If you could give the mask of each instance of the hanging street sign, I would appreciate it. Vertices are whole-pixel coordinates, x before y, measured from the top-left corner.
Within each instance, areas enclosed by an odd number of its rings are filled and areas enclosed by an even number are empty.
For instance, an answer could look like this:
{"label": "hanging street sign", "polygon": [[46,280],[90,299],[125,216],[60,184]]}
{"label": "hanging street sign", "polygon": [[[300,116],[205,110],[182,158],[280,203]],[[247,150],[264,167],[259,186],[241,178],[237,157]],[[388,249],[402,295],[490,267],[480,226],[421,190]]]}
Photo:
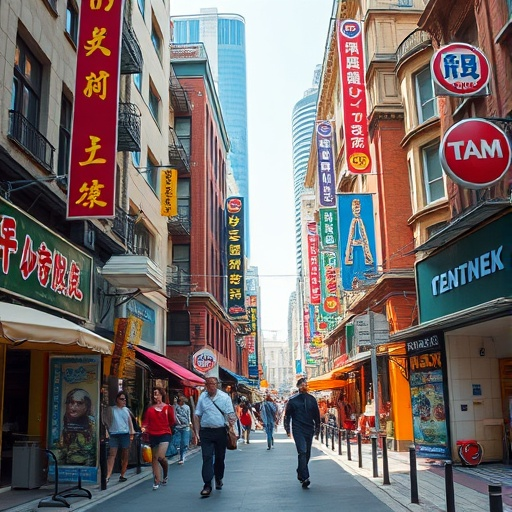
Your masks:
{"label": "hanging street sign", "polygon": [[[386,316],[387,315],[371,312],[361,315],[355,318],[353,322],[354,328],[354,337],[358,346],[377,345],[387,343],[389,340],[389,325]],[[371,322],[370,315],[373,315],[373,326]]]}
{"label": "hanging street sign", "polygon": [[457,123],[448,129],[442,140],[439,151],[442,166],[447,175],[455,182],[465,188],[472,189],[482,189],[494,184],[504,176],[510,166],[512,153],[510,141],[505,133],[496,125],[484,119],[466,119]]}
{"label": "hanging street sign", "polygon": [[481,50],[471,45],[464,43],[451,43],[439,49],[433,56],[431,60],[431,71],[436,87],[436,94],[441,96],[445,95],[458,96],[462,97],[487,95],[489,92],[487,87],[490,79],[490,66],[487,58]]}

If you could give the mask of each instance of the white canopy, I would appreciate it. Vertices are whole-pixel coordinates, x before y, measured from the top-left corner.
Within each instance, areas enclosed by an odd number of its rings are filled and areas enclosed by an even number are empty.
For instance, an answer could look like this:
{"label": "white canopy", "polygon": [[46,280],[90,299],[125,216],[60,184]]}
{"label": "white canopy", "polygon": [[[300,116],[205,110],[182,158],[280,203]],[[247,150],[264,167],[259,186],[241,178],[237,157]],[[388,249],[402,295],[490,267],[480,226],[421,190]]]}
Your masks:
{"label": "white canopy", "polygon": [[64,345],[76,345],[106,354],[112,354],[113,343],[107,339],[70,321],[32,308],[0,302],[0,336],[14,342],[54,343]]}

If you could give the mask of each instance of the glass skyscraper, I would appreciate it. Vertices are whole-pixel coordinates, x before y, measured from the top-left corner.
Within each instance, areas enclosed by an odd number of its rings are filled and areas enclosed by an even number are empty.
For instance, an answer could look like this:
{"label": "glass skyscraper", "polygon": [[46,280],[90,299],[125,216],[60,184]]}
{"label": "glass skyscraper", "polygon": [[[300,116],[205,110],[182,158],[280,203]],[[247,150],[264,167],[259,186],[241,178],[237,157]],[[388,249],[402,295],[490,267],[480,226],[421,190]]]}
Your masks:
{"label": "glass skyscraper", "polygon": [[303,98],[296,103],[293,110],[292,119],[293,174],[294,188],[295,222],[297,270],[298,274],[302,275],[302,245],[301,210],[301,200],[305,190],[304,183],[309,157],[315,123],[319,80],[321,69],[319,64],[315,69],[312,87],[305,92]]}
{"label": "glass skyscraper", "polygon": [[216,8],[200,9],[201,14],[171,17],[174,24],[174,43],[193,43],[202,42],[205,46],[208,55],[210,66],[220,100],[225,123],[230,141],[230,152],[228,156],[228,162],[238,187],[239,194],[245,198],[246,224],[246,256],[250,255],[249,210],[250,206],[249,195],[248,145],[247,136],[247,98],[245,21],[242,16],[235,14],[219,14]]}

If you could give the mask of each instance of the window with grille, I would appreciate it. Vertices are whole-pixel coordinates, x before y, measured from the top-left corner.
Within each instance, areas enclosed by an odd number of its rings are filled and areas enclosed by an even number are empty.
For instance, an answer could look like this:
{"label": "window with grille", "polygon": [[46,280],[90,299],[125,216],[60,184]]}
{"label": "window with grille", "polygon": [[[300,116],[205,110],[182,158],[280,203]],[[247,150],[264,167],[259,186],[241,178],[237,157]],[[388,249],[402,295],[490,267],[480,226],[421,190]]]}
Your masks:
{"label": "window with grille", "polygon": [[59,176],[68,174],[69,166],[72,119],[72,103],[62,94],[59,134],[59,142],[58,165],[57,172]]}

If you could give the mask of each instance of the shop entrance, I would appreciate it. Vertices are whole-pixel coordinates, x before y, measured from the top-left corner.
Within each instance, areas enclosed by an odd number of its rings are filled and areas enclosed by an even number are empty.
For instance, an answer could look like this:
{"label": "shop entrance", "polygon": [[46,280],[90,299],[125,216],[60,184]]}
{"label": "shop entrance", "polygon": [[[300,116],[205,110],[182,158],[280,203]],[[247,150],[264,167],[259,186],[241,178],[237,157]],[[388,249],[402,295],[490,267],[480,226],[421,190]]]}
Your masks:
{"label": "shop entrance", "polygon": [[10,486],[12,478],[12,471],[13,449],[16,434],[26,434],[28,430],[29,396],[30,370],[30,351],[7,349],[6,354],[3,414],[1,454],[0,479],[0,487]]}

